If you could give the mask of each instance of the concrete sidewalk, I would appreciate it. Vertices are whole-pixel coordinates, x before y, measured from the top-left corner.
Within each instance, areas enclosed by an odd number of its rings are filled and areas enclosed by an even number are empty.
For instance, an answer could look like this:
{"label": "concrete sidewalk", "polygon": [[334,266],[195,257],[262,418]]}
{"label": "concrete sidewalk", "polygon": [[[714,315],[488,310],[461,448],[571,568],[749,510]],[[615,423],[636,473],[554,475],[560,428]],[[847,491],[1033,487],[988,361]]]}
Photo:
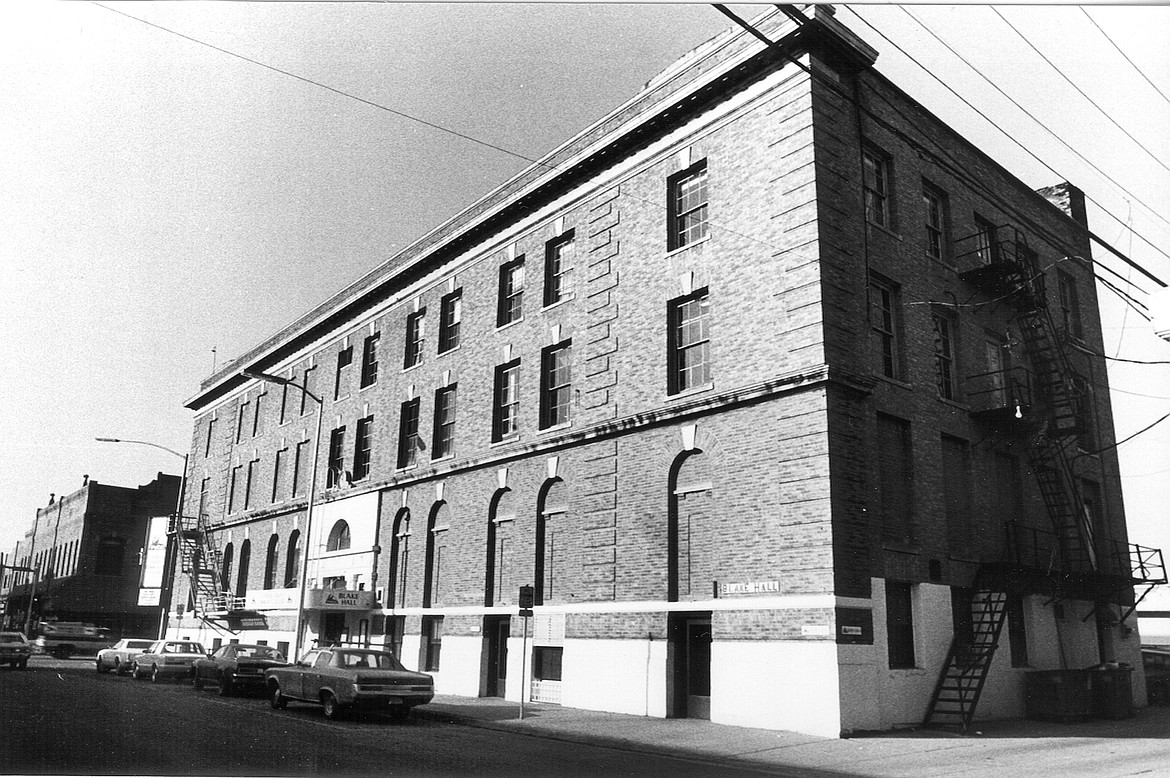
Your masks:
{"label": "concrete sidewalk", "polygon": [[1170,776],[1170,707],[1142,709],[1133,718],[1069,724],[1017,720],[981,723],[966,734],[936,730],[919,730],[877,733],[845,739],[821,738],[789,732],[735,727],[690,719],[662,719],[575,709],[543,704],[526,704],[524,720],[519,719],[519,704],[494,698],[470,698],[442,695],[415,712],[421,718],[644,753],[654,753],[730,767],[758,769],[766,773],[830,778],[848,776],[1079,776]]}

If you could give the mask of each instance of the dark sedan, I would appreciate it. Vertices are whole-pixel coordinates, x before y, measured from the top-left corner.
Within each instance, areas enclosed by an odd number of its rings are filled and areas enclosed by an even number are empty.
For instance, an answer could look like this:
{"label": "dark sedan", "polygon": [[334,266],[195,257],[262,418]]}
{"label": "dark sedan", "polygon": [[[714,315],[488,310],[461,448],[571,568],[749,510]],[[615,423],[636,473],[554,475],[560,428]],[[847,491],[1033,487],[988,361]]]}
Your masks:
{"label": "dark sedan", "polygon": [[229,644],[222,646],[208,657],[195,660],[190,671],[194,689],[199,690],[208,682],[217,683],[219,694],[226,696],[243,689],[263,689],[265,684],[265,671],[270,668],[285,666],[289,664],[280,652],[268,646],[248,644]]}
{"label": "dark sedan", "polygon": [[310,651],[294,665],[266,670],[265,674],[270,702],[273,708],[283,708],[290,699],[322,705],[326,718],[335,719],[349,708],[362,708],[386,711],[397,721],[405,720],[414,706],[430,702],[434,696],[433,677],[427,674],[406,670],[392,653],[369,649],[323,648]]}

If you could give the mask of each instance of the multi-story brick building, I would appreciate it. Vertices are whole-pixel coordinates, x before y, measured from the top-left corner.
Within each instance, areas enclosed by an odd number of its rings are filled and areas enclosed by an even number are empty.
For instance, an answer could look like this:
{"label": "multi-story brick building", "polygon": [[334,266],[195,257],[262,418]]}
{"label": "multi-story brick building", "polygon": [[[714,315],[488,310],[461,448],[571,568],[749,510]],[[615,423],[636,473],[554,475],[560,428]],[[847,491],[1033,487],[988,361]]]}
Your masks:
{"label": "multi-story brick building", "polygon": [[[205,381],[187,406],[195,411],[181,604],[172,635],[293,643],[303,564],[307,639],[390,645],[408,666],[434,671],[440,693],[505,696],[656,716],[707,716],[720,722],[831,734],[941,718],[950,686],[963,686],[965,717],[980,686],[979,716],[1021,715],[1026,670],[1136,660],[1138,643],[1125,617],[1133,586],[1103,361],[1086,354],[1102,347],[1082,197],[1071,185],[1035,193],[873,70],[875,53],[820,6],[808,23],[774,11],[755,22],[775,46],[734,30],[691,52],[608,116],[529,169]],[[524,638],[517,593],[534,586],[533,630]],[[314,452],[321,456],[310,528],[306,517]],[[1008,651],[989,650],[1002,626]]]}
{"label": "multi-story brick building", "polygon": [[[156,636],[160,629],[162,578],[152,585],[154,600],[142,602],[143,564],[152,520],[157,520],[156,542],[165,543],[167,522],[175,510],[180,490],[180,477],[159,473],[151,483],[134,488],[104,484],[85,478],[82,487],[37,509],[37,515],[10,557],[12,566],[39,571],[35,586],[32,573],[9,571],[4,580],[7,588],[6,619],[12,627],[22,628],[28,619],[29,597],[34,597],[32,623],[42,620],[84,622],[108,628],[114,636]],[[164,553],[153,555],[161,563]]]}

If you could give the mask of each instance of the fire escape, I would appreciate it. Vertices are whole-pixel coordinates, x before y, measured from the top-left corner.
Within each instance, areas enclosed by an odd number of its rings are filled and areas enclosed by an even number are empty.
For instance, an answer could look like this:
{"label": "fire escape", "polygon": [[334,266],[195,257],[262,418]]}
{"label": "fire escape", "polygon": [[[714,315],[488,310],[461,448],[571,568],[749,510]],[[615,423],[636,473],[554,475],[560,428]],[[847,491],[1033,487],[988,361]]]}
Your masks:
{"label": "fire escape", "polygon": [[221,576],[223,558],[205,514],[198,517],[180,516],[175,529],[181,572],[187,575],[197,614],[206,621],[213,621],[244,611],[244,598],[235,596],[222,585]]}
{"label": "fire escape", "polygon": [[999,301],[1016,306],[1028,366],[1002,365],[997,369],[970,378],[972,414],[995,428],[1026,440],[1028,460],[1045,505],[1050,527],[1042,530],[1009,523],[1007,530],[1008,560],[982,565],[975,577],[968,620],[957,630],[923,721],[924,726],[957,725],[965,730],[973,719],[1006,616],[1008,594],[1041,593],[1056,601],[1070,597],[1095,601],[1117,598],[1125,590],[1144,584],[1148,590],[1167,581],[1161,551],[1094,536],[1094,526],[1084,506],[1073,463],[1078,437],[1084,433],[1091,406],[1079,387],[1085,385],[1069,359],[1062,331],[1057,328],[1047,301],[1044,273],[1023,234],[1011,226],[984,229],[956,243],[961,278]]}

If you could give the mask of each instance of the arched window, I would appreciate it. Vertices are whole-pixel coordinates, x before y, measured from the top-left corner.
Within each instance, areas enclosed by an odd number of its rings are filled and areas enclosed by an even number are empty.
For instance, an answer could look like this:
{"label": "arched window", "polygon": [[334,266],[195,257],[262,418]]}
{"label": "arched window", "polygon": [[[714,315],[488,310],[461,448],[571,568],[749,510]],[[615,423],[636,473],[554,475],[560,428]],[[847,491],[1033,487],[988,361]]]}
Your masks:
{"label": "arched window", "polygon": [[242,543],[240,553],[238,565],[237,585],[235,591],[236,596],[244,596],[247,592],[250,562],[250,553],[251,547],[250,540],[245,539]]}
{"label": "arched window", "polygon": [[285,588],[290,588],[298,586],[300,578],[301,559],[301,555],[299,543],[300,534],[300,530],[293,530],[289,537],[286,554],[285,571]]}
{"label": "arched window", "polygon": [[667,600],[672,602],[710,595],[710,589],[703,586],[701,582],[714,580],[713,560],[709,551],[713,539],[711,535],[712,490],[710,457],[698,448],[680,453],[670,469],[668,480],[669,495],[667,537]]}
{"label": "arched window", "polygon": [[509,565],[512,538],[511,529],[515,517],[514,500],[510,489],[500,489],[495,494],[489,504],[486,545],[484,603],[487,607],[508,603],[510,588],[506,585],[512,572]]}
{"label": "arched window", "polygon": [[392,608],[397,601],[399,607],[405,607],[409,554],[410,524],[410,512],[408,508],[402,508],[395,517],[390,550],[390,567],[388,572],[386,604]]}
{"label": "arched window", "polygon": [[267,549],[263,587],[265,589],[273,589],[276,585],[276,577],[277,571],[279,539],[278,535],[274,533],[270,538]]}
{"label": "arched window", "polygon": [[221,589],[225,591],[230,590],[231,584],[231,575],[233,563],[234,551],[233,544],[229,542],[225,547],[222,555],[221,584]]}
{"label": "arched window", "polygon": [[105,537],[99,541],[95,563],[95,573],[99,575],[122,575],[126,543],[124,539],[113,537]]}
{"label": "arched window", "polygon": [[423,599],[422,604],[425,609],[442,602],[443,556],[445,545],[441,537],[447,527],[446,518],[446,502],[437,502],[432,509],[428,519],[424,558]]}
{"label": "arched window", "polygon": [[542,605],[561,596],[562,581],[565,574],[564,567],[565,553],[563,532],[565,528],[568,499],[565,484],[559,477],[546,482],[538,495],[535,539],[534,578],[534,605]]}
{"label": "arched window", "polygon": [[347,522],[343,520],[339,520],[334,525],[330,533],[327,543],[326,551],[336,551],[349,549],[351,544],[350,528]]}

